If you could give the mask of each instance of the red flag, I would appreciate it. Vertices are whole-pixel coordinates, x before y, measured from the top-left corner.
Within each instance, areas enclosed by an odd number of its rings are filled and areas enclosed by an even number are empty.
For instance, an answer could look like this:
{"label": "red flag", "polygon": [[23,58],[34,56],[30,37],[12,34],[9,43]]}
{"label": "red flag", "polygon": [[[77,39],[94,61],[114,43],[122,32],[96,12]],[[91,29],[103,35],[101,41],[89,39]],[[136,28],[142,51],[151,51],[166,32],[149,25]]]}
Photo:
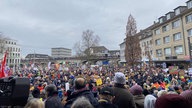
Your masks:
{"label": "red flag", "polygon": [[6,50],[3,60],[1,62],[0,77],[0,78],[5,77],[6,77],[4,70],[5,70],[6,64],[7,51]]}

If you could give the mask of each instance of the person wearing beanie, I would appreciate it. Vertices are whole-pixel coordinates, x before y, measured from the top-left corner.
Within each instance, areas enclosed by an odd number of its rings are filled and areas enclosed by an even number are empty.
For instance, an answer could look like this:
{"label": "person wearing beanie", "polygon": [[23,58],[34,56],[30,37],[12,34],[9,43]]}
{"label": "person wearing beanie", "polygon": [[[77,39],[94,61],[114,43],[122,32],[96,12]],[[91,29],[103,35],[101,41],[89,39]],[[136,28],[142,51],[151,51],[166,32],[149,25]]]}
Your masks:
{"label": "person wearing beanie", "polygon": [[111,87],[106,86],[102,88],[101,89],[99,93],[99,98],[98,102],[99,102],[98,106],[95,107],[97,108],[118,108],[117,105],[116,105],[112,103],[113,95],[113,91],[112,87]]}
{"label": "person wearing beanie", "polygon": [[130,90],[131,94],[134,95],[142,95],[143,90],[141,86],[139,85],[135,85],[131,87]]}
{"label": "person wearing beanie", "polygon": [[192,85],[190,85],[189,89],[192,90]]}
{"label": "person wearing beanie", "polygon": [[70,94],[72,95],[69,95],[65,101],[66,101],[65,106],[64,104],[64,108],[71,108],[71,106],[75,100],[82,96],[88,99],[89,101],[94,107],[98,105],[98,101],[94,96],[92,92],[88,89],[86,85],[87,85],[87,83],[85,79],[83,78],[76,78],[74,81],[74,91]]}
{"label": "person wearing beanie", "polygon": [[188,101],[183,97],[179,95],[175,94],[168,94],[163,96],[162,96],[158,98],[157,99],[155,104],[155,108],[190,108]]}
{"label": "person wearing beanie", "polygon": [[117,108],[136,108],[136,107],[133,97],[130,92],[126,89],[124,85],[126,84],[126,80],[125,75],[121,72],[116,72],[115,74],[114,81],[114,85],[113,90],[115,98],[113,99],[113,103],[119,107]]}
{"label": "person wearing beanie", "polygon": [[144,104],[144,108],[155,108],[156,97],[155,97],[152,95],[148,95],[145,97]]}
{"label": "person wearing beanie", "polygon": [[32,92],[33,97],[36,98],[40,98],[40,91],[36,86]]}
{"label": "person wearing beanie", "polygon": [[167,94],[167,91],[166,90],[162,90],[157,93],[157,97],[160,97]]}
{"label": "person wearing beanie", "polygon": [[137,108],[144,108],[144,100],[145,96],[142,94],[143,90],[141,86],[139,85],[135,85],[131,87],[130,90],[131,94],[133,95],[134,101],[136,105]]}
{"label": "person wearing beanie", "polygon": [[183,91],[180,95],[184,97],[189,103],[190,108],[192,108],[192,90],[185,90],[187,91]]}
{"label": "person wearing beanie", "polygon": [[61,101],[61,100],[58,96],[58,94],[56,86],[53,84],[51,84],[47,86],[46,85],[45,89],[47,100],[46,98],[45,104],[45,108],[62,108],[63,107]]}

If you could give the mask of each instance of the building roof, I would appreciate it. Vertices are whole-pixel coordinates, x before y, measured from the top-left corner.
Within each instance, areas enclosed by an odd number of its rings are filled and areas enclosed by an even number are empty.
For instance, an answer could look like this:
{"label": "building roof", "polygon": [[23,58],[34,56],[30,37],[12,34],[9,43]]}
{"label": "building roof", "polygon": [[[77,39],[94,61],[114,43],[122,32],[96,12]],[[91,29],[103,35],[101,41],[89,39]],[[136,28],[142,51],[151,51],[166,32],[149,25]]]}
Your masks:
{"label": "building roof", "polygon": [[179,8],[187,8],[187,6],[179,6],[174,9],[175,10]]}
{"label": "building roof", "polygon": [[101,51],[109,50],[104,46],[95,46],[90,48],[92,49],[94,53],[103,52]]}
{"label": "building roof", "polygon": [[173,11],[169,11],[169,12],[164,15],[166,15],[171,13],[175,13]]}
{"label": "building roof", "polygon": [[155,23],[145,29],[140,31],[141,32],[137,35],[140,35],[140,40],[145,39],[152,36],[153,34],[152,29],[158,24],[154,22]]}
{"label": "building roof", "polygon": [[[186,9],[180,13],[180,14],[173,17],[169,19],[164,21],[165,22],[159,23],[158,23],[153,27],[156,28],[165,24],[171,21],[173,21],[173,20],[178,18],[192,11],[192,8],[188,9]],[[179,5],[179,7],[180,7],[180,6]],[[182,7],[182,6],[181,5],[181,7]],[[177,6],[177,8],[178,8],[178,7]],[[176,8],[175,7],[175,9],[176,9]]]}
{"label": "building roof", "polygon": [[191,2],[189,1],[192,1],[192,0],[189,0],[185,3]]}
{"label": "building roof", "polygon": [[54,48],[50,48],[53,49],[63,49],[70,50],[72,49],[61,47],[56,47]]}
{"label": "building roof", "polygon": [[39,54],[33,53],[35,54],[29,54],[24,58],[49,58],[50,56],[46,54]]}
{"label": "building roof", "polygon": [[122,46],[120,45],[125,44],[125,39],[123,42],[118,45]]}
{"label": "building roof", "polygon": [[120,50],[110,50],[107,52],[120,52]]}

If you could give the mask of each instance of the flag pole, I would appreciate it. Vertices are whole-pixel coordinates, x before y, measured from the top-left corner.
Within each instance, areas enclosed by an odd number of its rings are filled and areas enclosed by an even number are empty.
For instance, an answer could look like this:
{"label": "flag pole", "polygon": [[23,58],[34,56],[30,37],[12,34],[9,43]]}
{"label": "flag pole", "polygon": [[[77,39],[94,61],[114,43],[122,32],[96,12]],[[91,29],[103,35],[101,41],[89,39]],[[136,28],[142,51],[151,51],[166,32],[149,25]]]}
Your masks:
{"label": "flag pole", "polygon": [[0,78],[6,77],[5,72],[6,63],[7,53],[7,49],[3,58],[3,61],[1,61],[1,65],[0,74]]}

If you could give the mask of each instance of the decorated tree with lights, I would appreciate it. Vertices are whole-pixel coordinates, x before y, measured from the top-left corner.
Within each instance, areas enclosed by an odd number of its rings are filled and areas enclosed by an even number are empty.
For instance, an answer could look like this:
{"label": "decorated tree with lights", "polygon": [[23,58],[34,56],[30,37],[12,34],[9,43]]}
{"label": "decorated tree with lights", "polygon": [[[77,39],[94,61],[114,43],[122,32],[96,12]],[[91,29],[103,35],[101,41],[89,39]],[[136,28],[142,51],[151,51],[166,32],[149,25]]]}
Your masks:
{"label": "decorated tree with lights", "polygon": [[141,50],[139,40],[139,36],[137,34],[137,29],[136,22],[132,15],[129,15],[127,24],[126,28],[126,32],[125,47],[125,57],[127,64],[133,68],[134,66],[138,66],[141,60]]}

